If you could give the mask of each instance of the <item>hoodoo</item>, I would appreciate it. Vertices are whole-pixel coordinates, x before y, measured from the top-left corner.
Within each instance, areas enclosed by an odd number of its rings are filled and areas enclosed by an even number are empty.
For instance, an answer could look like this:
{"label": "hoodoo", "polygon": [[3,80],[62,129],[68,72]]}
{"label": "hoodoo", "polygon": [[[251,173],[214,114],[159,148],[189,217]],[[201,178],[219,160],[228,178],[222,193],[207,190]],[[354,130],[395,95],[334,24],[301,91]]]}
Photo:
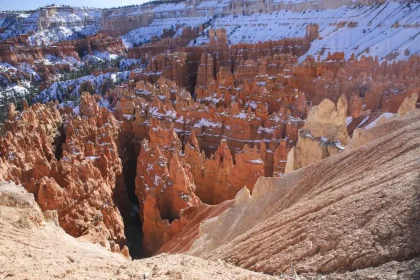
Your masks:
{"label": "hoodoo", "polygon": [[420,199],[420,38],[419,33],[420,3],[416,1],[315,0],[311,1],[246,0],[125,1],[129,6],[109,8],[106,0],[92,8],[51,5],[39,7],[41,1],[24,2],[16,1],[3,4],[5,11],[0,12],[0,241],[0,278],[15,279],[210,279],[420,279]]}

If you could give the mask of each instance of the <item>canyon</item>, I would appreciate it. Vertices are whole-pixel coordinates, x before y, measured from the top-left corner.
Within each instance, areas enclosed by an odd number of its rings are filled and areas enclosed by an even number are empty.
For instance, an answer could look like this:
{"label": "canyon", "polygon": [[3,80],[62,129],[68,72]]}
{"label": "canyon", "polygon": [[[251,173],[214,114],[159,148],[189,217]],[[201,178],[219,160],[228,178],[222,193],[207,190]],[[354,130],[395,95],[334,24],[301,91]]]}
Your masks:
{"label": "canyon", "polygon": [[[40,258],[45,259],[35,271],[48,270],[48,277],[93,278],[98,270],[104,278],[206,279],[210,274],[217,279],[355,279],[415,279],[419,278],[418,206],[420,142],[420,80],[419,31],[420,5],[415,1],[199,1],[156,2],[110,9],[78,8],[51,5],[31,12],[0,12],[0,231],[7,250],[0,254],[0,275],[14,279],[31,278],[28,273]],[[47,269],[52,263],[59,264],[60,268]],[[60,251],[53,248],[64,241]]]}

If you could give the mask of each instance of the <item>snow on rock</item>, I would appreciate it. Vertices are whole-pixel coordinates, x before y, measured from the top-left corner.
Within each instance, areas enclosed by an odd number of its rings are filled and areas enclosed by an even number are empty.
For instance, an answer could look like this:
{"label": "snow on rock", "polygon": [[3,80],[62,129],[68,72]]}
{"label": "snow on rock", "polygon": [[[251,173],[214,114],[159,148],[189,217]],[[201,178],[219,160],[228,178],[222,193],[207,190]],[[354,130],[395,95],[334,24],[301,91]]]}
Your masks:
{"label": "snow on rock", "polygon": [[255,159],[251,160],[248,160],[246,161],[252,163],[257,164],[264,164],[264,161],[260,159]]}
{"label": "snow on rock", "polygon": [[353,119],[351,116],[348,116],[346,119],[346,126],[348,126],[352,123]]}
{"label": "snow on rock", "polygon": [[[130,59],[124,58],[126,59],[121,59],[119,63],[120,70],[127,70],[131,68],[129,67],[136,66],[140,66],[141,64],[141,60],[139,59]],[[144,67],[145,69],[145,66]]]}
{"label": "snow on rock", "polygon": [[57,82],[55,82],[48,88],[43,91],[37,96],[36,95],[35,101],[45,103],[52,100],[59,100],[60,102],[68,97],[76,98],[81,94],[80,89],[81,85],[85,82],[90,81],[97,94],[101,94],[100,89],[102,84],[108,81],[115,83],[128,79],[130,72],[128,71],[124,71],[122,72],[101,74],[97,76],[92,75],[88,75],[77,79]]}
{"label": "snow on rock", "polygon": [[[347,60],[353,52],[358,56],[364,55],[377,56],[380,61],[388,57],[399,59],[406,59],[408,55],[420,52],[420,3],[395,2],[389,1],[381,5],[369,6],[363,6],[355,8],[341,8],[337,10],[326,10],[322,13],[327,13],[331,16],[341,16],[338,20],[334,18],[330,20],[326,19],[320,25],[320,39],[314,40],[307,54],[314,55],[318,54],[324,47],[325,52],[322,58],[326,58],[328,52],[344,52]],[[349,25],[339,28],[332,23],[337,22],[353,22],[356,26],[349,27]]]}
{"label": "snow on rock", "polygon": [[99,25],[102,15],[102,10],[98,9],[84,8],[63,7],[53,6],[55,7],[42,8],[32,13],[17,13],[1,14],[0,19],[1,27],[6,29],[0,33],[0,40],[4,40],[20,34],[31,34],[28,40],[30,45],[40,45],[44,44],[48,45],[60,41],[77,39],[96,34],[99,30]]}
{"label": "snow on rock", "polygon": [[84,56],[83,60],[87,60],[94,63],[97,62],[109,62],[111,61],[118,60],[120,56],[116,54],[112,54],[106,51],[102,52],[95,51],[90,55],[88,55]]}
{"label": "snow on rock", "polygon": [[70,28],[65,26],[61,26],[54,28],[36,32],[32,35],[29,36],[28,40],[30,45],[33,46],[49,45],[55,43],[66,40],[73,40],[83,38],[89,36],[95,35],[99,30],[99,26],[95,24],[81,27],[72,27]]}
{"label": "snow on rock", "polygon": [[231,116],[234,118],[245,119],[247,118],[247,114],[243,112],[240,113],[236,115]]}
{"label": "snow on rock", "polygon": [[26,83],[22,83],[22,85],[14,85],[16,84],[5,86],[7,87],[0,87],[0,122],[6,118],[8,113],[7,107],[9,102],[15,103],[18,100],[23,98],[29,94],[29,90],[28,89],[30,86]]}
{"label": "snow on rock", "polygon": [[222,127],[222,123],[215,123],[207,119],[203,118],[193,126],[196,128],[205,127]]}
{"label": "snow on rock", "polygon": [[370,123],[363,128],[365,129],[369,129],[375,127],[381,119],[386,118],[384,119],[388,119],[395,115],[396,114],[390,113],[383,113],[382,115],[375,119]]}
{"label": "snow on rock", "polygon": [[[420,53],[420,3],[412,3],[387,1],[383,4],[368,6],[359,5],[345,6],[335,9],[313,9],[296,12],[289,10],[281,10],[270,13],[258,13],[247,15],[237,15],[219,16],[214,20],[209,28],[226,28],[229,44],[246,43],[257,43],[261,41],[277,40],[288,38],[304,37],[306,32],[306,26],[311,23],[319,24],[320,37],[313,42],[307,54],[314,55],[322,54],[320,58],[325,59],[329,52],[344,52],[347,60],[353,53],[357,56],[365,55],[378,56],[379,60],[390,59],[406,59],[408,55]],[[209,41],[205,31],[202,36],[191,42],[190,45],[200,45]],[[306,55],[299,58],[302,62]]]}
{"label": "snow on rock", "polygon": [[177,26],[181,25],[185,27],[186,26],[198,27],[200,24],[204,23],[210,19],[210,17],[205,16],[203,17],[184,17],[176,18],[154,19],[153,21],[149,26],[140,28],[133,30],[121,37],[125,46],[128,48],[150,42],[153,37],[158,37],[162,36],[164,30],[173,29]]}
{"label": "snow on rock", "polygon": [[345,148],[346,147],[342,146],[341,142],[337,140],[335,143],[335,146],[340,150],[345,150]]}
{"label": "snow on rock", "polygon": [[[326,58],[329,52],[344,52],[347,60],[353,53],[358,57],[363,55],[378,56],[379,60],[404,60],[410,55],[420,53],[420,2],[386,1],[382,4],[362,5],[360,0],[335,2],[329,1],[277,0],[269,1],[263,6],[259,0],[245,0],[241,7],[236,1],[226,0],[204,0],[204,1],[171,3],[107,10],[55,7],[38,10],[32,14],[20,13],[0,14],[0,27],[5,29],[0,34],[0,40],[21,34],[30,34],[29,41],[31,45],[51,44],[63,40],[77,39],[96,34],[100,30],[106,30],[106,20],[118,17],[129,20],[131,16],[144,16],[153,19],[147,23],[141,23],[145,26],[133,30],[121,37],[128,48],[150,42],[154,36],[160,37],[165,30],[174,29],[175,37],[181,34],[183,25],[196,27],[204,23],[210,24],[209,28],[226,28],[229,44],[246,43],[255,43],[272,40],[302,37],[306,36],[306,25],[311,24],[319,24],[319,37],[312,42],[309,51],[299,59],[304,60],[307,54]],[[191,41],[189,45],[200,45],[208,42],[208,29],[198,37]],[[330,7],[325,10],[318,7]]]}
{"label": "snow on rock", "polygon": [[362,126],[362,125],[368,121],[369,117],[370,116],[366,116],[359,124],[357,127],[358,128]]}
{"label": "snow on rock", "polygon": [[164,113],[160,113],[158,107],[153,107],[149,109],[149,114],[154,117],[160,119],[166,117],[173,119],[177,118],[176,117],[176,111],[169,110]]}

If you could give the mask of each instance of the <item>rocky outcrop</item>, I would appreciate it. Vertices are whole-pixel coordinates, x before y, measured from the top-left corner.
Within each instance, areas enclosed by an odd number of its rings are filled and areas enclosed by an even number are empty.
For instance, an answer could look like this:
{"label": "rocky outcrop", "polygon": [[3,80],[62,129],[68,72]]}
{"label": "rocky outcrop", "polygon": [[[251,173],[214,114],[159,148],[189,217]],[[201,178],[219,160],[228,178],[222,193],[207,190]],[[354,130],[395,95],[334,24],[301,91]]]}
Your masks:
{"label": "rocky outcrop", "polygon": [[347,126],[346,127],[347,104],[346,96],[342,95],[336,104],[327,99],[323,100],[319,105],[312,108],[309,113],[304,126],[299,132],[299,139],[297,142],[294,153],[294,169],[298,169],[323,159],[344,149],[342,145],[347,145],[348,141]]}
{"label": "rocky outcrop", "polygon": [[209,80],[211,81],[215,78],[214,61],[213,57],[210,53],[206,52],[204,52],[201,57],[200,63],[198,69],[198,73],[196,85],[201,86],[205,86],[207,85]]}
{"label": "rocky outcrop", "polygon": [[201,202],[194,193],[196,188],[192,175],[189,170],[191,168],[178,156],[180,152],[180,142],[172,127],[166,129],[153,125],[150,129],[150,144],[147,140],[143,140],[140,154],[137,161],[136,184],[136,192],[139,202],[139,214],[143,224],[142,228],[144,234],[143,243],[146,255],[152,254],[156,251],[175,234],[179,232],[181,227],[179,219],[183,209],[194,206],[199,206]]}
{"label": "rocky outcrop", "polygon": [[185,159],[192,168],[191,169],[197,189],[195,193],[205,203],[213,205],[233,198],[240,189],[247,187],[251,192],[257,179],[264,175],[264,161],[260,158],[260,154],[256,148],[252,149],[245,145],[243,149],[235,154],[235,163],[226,140],[221,140],[220,144],[216,152],[207,159],[205,155],[200,149],[195,133],[192,133],[190,142],[185,147]]}
{"label": "rocky outcrop", "polygon": [[188,63],[188,58],[186,53],[174,53],[170,54],[163,54],[154,56],[147,68],[149,71],[156,72],[162,72],[162,77],[166,78],[174,82],[178,86],[187,89],[191,91],[193,86],[192,76],[190,72],[190,67]]}
{"label": "rocky outcrop", "polygon": [[398,110],[398,114],[399,116],[403,116],[412,110],[416,109],[417,102],[418,98],[418,94],[416,93],[410,97],[406,97],[401,105]]}
{"label": "rocky outcrop", "polygon": [[118,125],[112,114],[105,109],[98,106],[94,97],[84,94],[81,98],[80,111],[81,115],[76,117],[60,113],[57,108],[57,104],[52,103],[45,105],[37,103],[21,113],[11,110],[10,118],[6,123],[6,135],[0,141],[2,162],[6,162],[7,170],[2,177],[6,180],[12,180],[23,185],[30,192],[34,194],[38,203],[43,211],[57,211],[59,224],[70,235],[96,242],[113,250],[117,244],[122,247],[125,241],[124,226],[119,212],[113,200],[113,191],[116,186],[117,176],[121,174],[122,168],[116,141],[119,130]]}
{"label": "rocky outcrop", "polygon": [[144,248],[148,254],[153,253],[169,240],[185,226],[186,220],[182,218],[184,210],[190,207],[198,207],[202,201],[209,204],[217,204],[235,197],[236,193],[243,187],[248,187],[251,191],[258,178],[264,175],[264,162],[259,157],[258,149],[249,149],[245,144],[244,149],[235,155],[236,163],[233,165],[233,159],[226,141],[222,141],[215,155],[207,159],[201,151],[194,133],[192,134],[191,143],[187,143],[185,147],[185,153],[181,155],[181,144],[172,127],[164,128],[155,121],[150,130],[150,144],[146,139],[142,143],[141,151],[137,161],[136,194],[139,200],[140,216],[143,222]]}
{"label": "rocky outcrop", "polygon": [[309,113],[304,125],[303,130],[309,131],[313,137],[326,137],[330,141],[334,141],[338,140],[345,145],[348,143],[348,138],[346,126],[345,119],[347,115],[347,102],[346,98],[343,94],[335,105],[332,101],[327,99],[323,100],[319,105],[312,107]]}
{"label": "rocky outcrop", "polygon": [[319,37],[319,25],[317,24],[308,24],[306,27],[306,36],[311,42]]}

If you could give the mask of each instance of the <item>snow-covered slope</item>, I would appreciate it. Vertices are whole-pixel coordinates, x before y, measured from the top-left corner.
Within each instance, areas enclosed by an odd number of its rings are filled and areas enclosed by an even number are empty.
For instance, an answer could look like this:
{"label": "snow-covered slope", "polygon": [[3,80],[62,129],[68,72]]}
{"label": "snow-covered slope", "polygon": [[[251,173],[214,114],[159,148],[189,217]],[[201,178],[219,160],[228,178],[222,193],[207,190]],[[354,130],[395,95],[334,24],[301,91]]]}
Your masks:
{"label": "snow-covered slope", "polygon": [[[219,17],[214,20],[210,28],[226,28],[228,39],[231,44],[242,43],[256,43],[264,41],[305,36],[306,26],[311,23],[319,24],[320,37],[312,43],[308,54],[315,55],[320,54],[325,59],[329,52],[344,52],[347,59],[354,53],[359,56],[363,54],[367,55],[376,56],[381,60],[387,57],[401,59],[406,59],[408,55],[420,53],[420,3],[402,3],[389,1],[381,5],[348,7],[344,6],[338,9],[308,10],[301,12],[295,12],[288,10],[283,10],[267,14],[239,15],[232,15],[224,17]],[[200,36],[195,43],[199,45],[208,41],[207,36]]]}
{"label": "snow-covered slope", "polygon": [[[197,17],[176,17],[160,19],[154,19],[150,25],[132,31],[122,37],[128,47],[147,42],[154,36],[162,36],[163,30],[178,25],[198,26],[203,23],[210,23],[210,28],[226,28],[229,44],[246,43],[252,43],[289,38],[305,37],[307,24],[319,24],[319,37],[312,42],[310,50],[301,59],[305,58],[307,54],[314,55],[320,55],[322,59],[326,58],[329,52],[344,52],[347,59],[354,53],[357,56],[365,55],[378,56],[379,60],[406,59],[411,55],[420,53],[420,2],[388,1],[382,4],[366,5],[344,5],[338,8],[320,9],[308,9],[298,12],[293,9],[283,9],[268,13],[257,13],[229,15],[218,15],[211,17],[207,15],[209,10],[216,14],[216,9],[221,9],[231,1],[214,1],[203,1],[197,5],[197,9],[201,8],[205,16]],[[189,45],[200,45],[208,42],[208,33],[204,32],[198,38],[192,41]],[[166,4],[154,9],[160,13],[172,8],[178,11],[180,4]],[[276,1],[283,4],[297,5],[308,1]],[[255,4],[259,1],[249,1]]]}
{"label": "snow-covered slope", "polygon": [[80,88],[83,83],[88,81],[91,83],[97,94],[101,94],[100,88],[103,83],[108,82],[115,84],[123,81],[128,79],[130,71],[122,71],[124,72],[109,73],[101,74],[97,76],[92,75],[88,75],[77,79],[58,82],[54,82],[49,88],[41,92],[34,100],[45,103],[52,100],[58,100],[61,102],[67,99],[77,99],[81,93]]}
{"label": "snow-covered slope", "polygon": [[102,14],[100,9],[77,8],[67,7],[51,7],[47,8],[42,8],[32,13],[14,13],[8,14],[4,13],[0,14],[0,27],[5,29],[0,34],[0,40],[4,40],[22,34],[29,34],[29,44],[34,45],[51,44],[59,41],[75,39],[96,34],[99,29],[99,25]]}
{"label": "snow-covered slope", "polygon": [[[178,3],[158,4],[147,4],[126,8],[106,10],[60,7],[56,7],[40,9],[31,14],[20,13],[8,14],[0,14],[0,27],[6,29],[0,35],[3,39],[22,33],[31,33],[28,39],[31,45],[51,44],[63,40],[74,39],[95,34],[102,30],[109,30],[109,24],[120,26],[129,25],[131,31],[122,37],[127,47],[149,42],[153,36],[161,36],[165,29],[176,29],[183,25],[196,27],[204,23],[211,24],[210,28],[226,28],[229,43],[251,43],[295,37],[304,37],[307,24],[319,24],[319,38],[312,42],[311,47],[307,54],[316,55],[326,58],[329,52],[344,52],[347,59],[354,53],[358,56],[365,55],[378,56],[379,60],[388,59],[403,59],[420,52],[420,3],[405,1],[386,1],[382,4],[364,5],[368,1],[356,0],[314,0],[310,1],[294,0],[244,0],[240,1],[228,0],[198,0],[193,2],[186,1]],[[199,45],[208,41],[207,32],[204,33],[190,43]]]}
{"label": "snow-covered slope", "polygon": [[199,25],[209,21],[211,18],[207,16],[202,17],[191,17],[175,18],[155,19],[150,25],[146,27],[142,27],[131,31],[122,37],[124,44],[129,48],[133,46],[138,45],[149,42],[154,35],[158,37],[162,36],[164,30],[174,29],[178,26],[184,26],[198,27]]}
{"label": "snow-covered slope", "polygon": [[62,41],[69,40],[73,40],[83,38],[89,36],[95,35],[99,30],[99,25],[95,24],[84,26],[77,26],[69,28],[65,26],[61,26],[48,29],[42,31],[38,31],[29,36],[28,40],[30,45],[33,46],[48,45]]}

